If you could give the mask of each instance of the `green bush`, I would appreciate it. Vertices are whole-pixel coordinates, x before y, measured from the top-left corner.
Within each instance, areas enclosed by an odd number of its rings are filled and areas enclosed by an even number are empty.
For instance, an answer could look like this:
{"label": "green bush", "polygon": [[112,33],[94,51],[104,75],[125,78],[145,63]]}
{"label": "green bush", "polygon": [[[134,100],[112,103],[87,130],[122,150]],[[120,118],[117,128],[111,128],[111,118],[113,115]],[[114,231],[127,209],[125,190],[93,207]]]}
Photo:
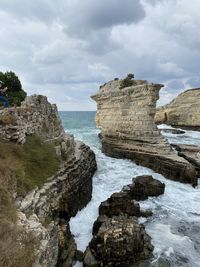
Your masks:
{"label": "green bush", "polygon": [[11,106],[15,105],[19,106],[21,103],[25,98],[27,94],[26,93],[22,88],[21,82],[20,81],[18,77],[15,73],[11,71],[8,71],[4,73],[2,72],[0,72],[0,81],[2,81],[4,86],[8,88],[6,95],[9,101],[9,103]]}
{"label": "green bush", "polygon": [[123,88],[135,85],[136,83],[134,80],[134,74],[130,74],[132,73],[128,74],[126,78],[122,80],[120,85],[120,89],[124,89]]}

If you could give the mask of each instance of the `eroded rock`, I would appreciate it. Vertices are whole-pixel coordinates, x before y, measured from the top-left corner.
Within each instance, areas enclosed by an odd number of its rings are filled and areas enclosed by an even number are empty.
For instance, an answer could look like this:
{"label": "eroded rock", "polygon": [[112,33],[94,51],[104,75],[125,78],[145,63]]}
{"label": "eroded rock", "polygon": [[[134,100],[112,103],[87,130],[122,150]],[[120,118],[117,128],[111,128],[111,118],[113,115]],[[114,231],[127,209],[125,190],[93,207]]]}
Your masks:
{"label": "eroded rock", "polygon": [[200,104],[199,106],[200,100],[200,89],[198,88],[194,88],[196,89],[191,89],[184,92],[179,95],[170,103],[162,107],[158,107],[155,118],[155,122],[158,124],[162,124],[163,123],[171,125],[171,126],[183,128],[183,129],[200,130]]}
{"label": "eroded rock", "polygon": [[131,266],[135,263],[141,260],[143,261],[151,257],[153,249],[150,238],[147,234],[144,226],[138,223],[138,217],[143,216],[147,217],[153,215],[150,210],[144,210],[140,211],[140,205],[133,199],[145,199],[149,196],[157,196],[164,193],[164,185],[152,177],[150,176],[140,176],[133,180],[132,184],[127,186],[120,192],[112,194],[106,201],[102,202],[99,208],[99,216],[93,226],[93,237],[85,253],[84,262],[84,267],[117,266]]}
{"label": "eroded rock", "polygon": [[109,82],[100,88],[99,92],[91,98],[97,102],[96,124],[101,130],[102,151],[106,154],[118,158],[127,158],[132,160],[137,163],[150,168],[162,174],[167,178],[185,183],[191,183],[195,186],[197,183],[196,172],[193,166],[183,158],[179,157],[173,150],[170,145],[161,134],[154,122],[154,118],[156,111],[156,103],[159,97],[159,92],[162,85],[160,84],[151,84],[147,82],[135,81],[135,85],[133,86],[120,89],[121,80],[115,80]]}

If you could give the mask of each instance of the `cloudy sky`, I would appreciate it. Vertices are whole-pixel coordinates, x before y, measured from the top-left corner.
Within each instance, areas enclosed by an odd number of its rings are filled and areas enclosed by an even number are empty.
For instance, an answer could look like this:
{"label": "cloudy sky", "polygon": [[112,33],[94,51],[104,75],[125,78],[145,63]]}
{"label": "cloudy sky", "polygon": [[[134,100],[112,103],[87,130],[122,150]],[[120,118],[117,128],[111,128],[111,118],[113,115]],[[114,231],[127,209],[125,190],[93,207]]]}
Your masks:
{"label": "cloudy sky", "polygon": [[20,78],[24,88],[29,94],[38,93],[47,95],[50,101],[56,103],[60,110],[95,110],[95,104],[89,97],[98,90],[99,85],[116,77],[123,77],[128,73],[134,73],[137,79],[146,79],[152,82],[164,83],[166,87],[162,90],[159,105],[168,102],[181,91],[187,88],[200,86],[200,17],[199,13],[200,7],[200,0],[76,0],[36,0],[32,1],[24,0],[0,0],[0,71],[13,70]]}

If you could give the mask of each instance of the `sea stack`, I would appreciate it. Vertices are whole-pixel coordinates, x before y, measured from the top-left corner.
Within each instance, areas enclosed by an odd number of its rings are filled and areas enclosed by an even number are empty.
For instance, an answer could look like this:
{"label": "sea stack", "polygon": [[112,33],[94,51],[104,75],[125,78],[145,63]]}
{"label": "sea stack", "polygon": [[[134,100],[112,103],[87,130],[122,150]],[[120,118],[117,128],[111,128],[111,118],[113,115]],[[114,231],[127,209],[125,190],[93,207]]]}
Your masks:
{"label": "sea stack", "polygon": [[158,108],[156,113],[155,120],[156,123],[159,124],[163,123],[168,124],[175,127],[178,127],[186,129],[195,130],[199,131],[200,129],[200,88],[194,88],[196,89],[191,89],[184,92],[179,95],[170,103],[162,107]]}
{"label": "sea stack", "polygon": [[159,97],[159,92],[163,84],[154,84],[141,80],[133,80],[132,86],[126,86],[126,83],[122,80],[115,79],[101,86],[99,91],[91,97],[97,102],[96,124],[101,130],[102,151],[106,154],[118,158],[127,158],[132,160],[137,163],[150,168],[163,175],[167,178],[185,183],[191,183],[195,186],[197,183],[195,168],[191,164],[181,157],[179,157],[162,135],[154,122],[154,118],[156,111],[156,103]]}

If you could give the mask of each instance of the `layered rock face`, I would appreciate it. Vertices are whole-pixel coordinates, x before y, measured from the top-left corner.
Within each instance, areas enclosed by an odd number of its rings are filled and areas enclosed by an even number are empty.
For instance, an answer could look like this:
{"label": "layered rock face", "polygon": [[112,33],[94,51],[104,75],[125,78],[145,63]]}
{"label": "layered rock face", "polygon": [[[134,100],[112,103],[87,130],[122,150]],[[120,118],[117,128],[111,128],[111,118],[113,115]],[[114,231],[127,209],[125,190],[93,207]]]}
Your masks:
{"label": "layered rock face", "polygon": [[[139,203],[135,201],[135,197],[139,200],[145,199],[149,196],[157,196],[164,193],[164,189],[165,185],[149,176],[140,176],[133,180],[132,184],[125,187],[121,192],[115,193],[107,200],[101,203],[99,210],[99,216],[93,227],[93,237],[85,253],[84,262],[84,266],[87,267],[114,266],[112,267],[121,266],[128,267],[133,265],[136,261],[142,261],[150,258],[153,250],[150,237],[147,234],[143,225],[138,223],[138,217],[142,216],[146,213],[140,210]],[[144,190],[144,186],[149,189]]]}
{"label": "layered rock face", "polygon": [[194,167],[184,159],[178,156],[167,142],[161,135],[154,122],[154,118],[156,111],[156,102],[159,97],[159,91],[162,85],[158,84],[150,84],[144,81],[135,81],[135,85],[133,86],[120,89],[121,80],[115,80],[109,82],[100,88],[99,92],[91,98],[97,102],[96,124],[101,129],[102,151],[106,154],[110,156],[122,158],[127,158],[132,160],[139,164],[149,167],[171,179],[186,183],[191,183],[196,186],[197,181]]}
{"label": "layered rock face", "polygon": [[170,103],[162,107],[158,108],[156,114],[155,118],[155,122],[158,124],[162,124],[163,123],[171,125],[175,127],[178,127],[186,129],[196,130],[200,131],[200,107],[199,102],[200,104],[200,89],[196,87],[196,89],[187,90],[179,95]]}
{"label": "layered rock face", "polygon": [[34,96],[27,97],[20,107],[16,107],[7,109],[0,110],[0,136],[5,139],[9,141],[14,141],[18,143],[24,144],[26,141],[26,135],[36,134],[45,141],[57,139],[64,136],[64,131],[61,124],[61,121],[58,114],[56,105],[52,105],[47,101],[47,97],[39,95],[32,95]]}
{"label": "layered rock face", "polygon": [[16,204],[18,209],[18,224],[24,228],[28,233],[32,233],[36,237],[37,243],[37,247],[35,267],[72,266],[72,262],[76,251],[76,246],[73,238],[70,233],[69,222],[70,217],[74,215],[90,201],[92,193],[92,177],[97,167],[95,158],[95,154],[91,151],[89,147],[82,143],[74,140],[73,136],[65,133],[55,105],[51,105],[44,96],[37,96],[35,95],[27,98],[21,107],[5,109],[0,111],[0,136],[7,141],[16,142],[22,145],[25,143],[28,135],[37,135],[45,142],[49,142],[53,144],[60,162],[60,168],[56,174],[48,178],[41,188],[36,188],[27,194],[25,198],[19,197],[15,195]]}

